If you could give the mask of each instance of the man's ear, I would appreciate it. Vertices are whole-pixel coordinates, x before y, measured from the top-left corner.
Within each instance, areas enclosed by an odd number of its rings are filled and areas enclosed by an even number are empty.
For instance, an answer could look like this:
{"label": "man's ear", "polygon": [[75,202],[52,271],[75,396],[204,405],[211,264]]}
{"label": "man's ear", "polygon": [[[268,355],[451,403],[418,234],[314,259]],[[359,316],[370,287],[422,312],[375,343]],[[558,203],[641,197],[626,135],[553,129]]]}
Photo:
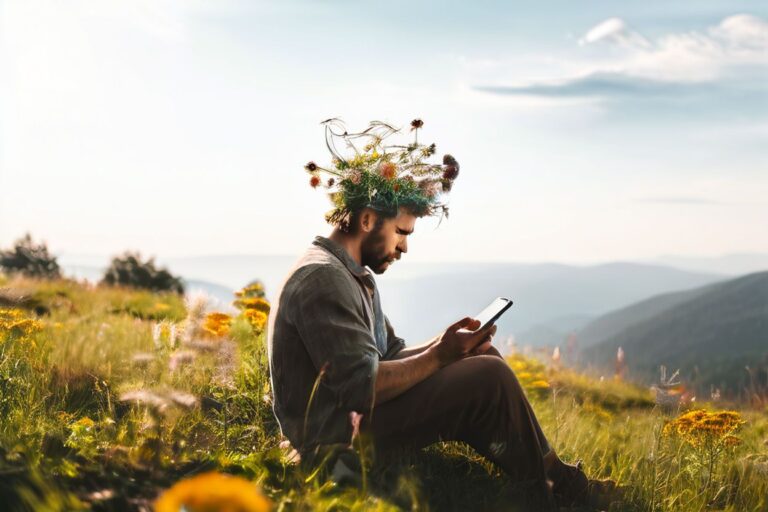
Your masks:
{"label": "man's ear", "polygon": [[365,232],[370,232],[375,225],[376,219],[376,215],[371,209],[366,209],[362,211],[360,218],[360,223],[361,229]]}

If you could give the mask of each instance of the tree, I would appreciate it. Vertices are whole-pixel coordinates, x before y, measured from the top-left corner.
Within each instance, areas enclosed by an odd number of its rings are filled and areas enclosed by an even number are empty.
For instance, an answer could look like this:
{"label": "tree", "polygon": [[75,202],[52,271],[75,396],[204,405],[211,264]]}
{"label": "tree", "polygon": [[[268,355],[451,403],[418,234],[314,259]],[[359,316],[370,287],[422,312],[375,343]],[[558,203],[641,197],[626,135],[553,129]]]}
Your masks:
{"label": "tree", "polygon": [[16,241],[13,248],[5,251],[0,251],[0,268],[10,273],[19,273],[29,277],[55,279],[61,277],[61,272],[55,256],[50,255],[47,247],[45,243],[35,244],[32,240],[31,236],[28,232],[25,236]]}
{"label": "tree", "polygon": [[125,252],[124,254],[113,258],[102,279],[101,283],[112,285],[121,285],[158,291],[170,291],[181,294],[185,293],[181,278],[173,276],[167,269],[155,267],[154,257],[143,262],[139,253]]}

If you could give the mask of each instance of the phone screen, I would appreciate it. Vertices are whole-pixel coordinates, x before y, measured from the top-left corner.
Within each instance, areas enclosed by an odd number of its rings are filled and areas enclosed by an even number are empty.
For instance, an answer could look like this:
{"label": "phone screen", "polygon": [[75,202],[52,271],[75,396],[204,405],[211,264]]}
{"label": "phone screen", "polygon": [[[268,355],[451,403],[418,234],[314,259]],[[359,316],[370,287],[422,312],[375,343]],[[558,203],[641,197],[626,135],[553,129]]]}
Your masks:
{"label": "phone screen", "polygon": [[474,318],[479,320],[481,323],[480,331],[495,322],[512,304],[512,301],[503,297],[498,297],[489,305],[476,316]]}

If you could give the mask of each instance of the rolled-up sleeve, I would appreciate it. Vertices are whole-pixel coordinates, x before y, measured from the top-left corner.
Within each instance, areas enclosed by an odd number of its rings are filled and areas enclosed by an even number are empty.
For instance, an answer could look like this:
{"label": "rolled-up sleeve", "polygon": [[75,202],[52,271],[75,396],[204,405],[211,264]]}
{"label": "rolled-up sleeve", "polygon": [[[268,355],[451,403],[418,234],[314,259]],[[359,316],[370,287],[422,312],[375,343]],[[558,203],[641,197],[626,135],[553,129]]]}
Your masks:
{"label": "rolled-up sleeve", "polygon": [[384,316],[387,334],[387,349],[382,359],[387,360],[391,359],[406,346],[405,341],[401,338],[396,336],[393,328],[387,316]]}
{"label": "rolled-up sleeve", "polygon": [[316,369],[323,372],[320,385],[328,387],[336,398],[337,406],[346,410],[366,413],[373,408],[375,383],[378,368],[379,356],[374,339],[363,313],[360,292],[352,280],[337,269],[328,265],[315,267],[305,276],[300,289],[296,291],[296,307],[292,314],[295,326]]}

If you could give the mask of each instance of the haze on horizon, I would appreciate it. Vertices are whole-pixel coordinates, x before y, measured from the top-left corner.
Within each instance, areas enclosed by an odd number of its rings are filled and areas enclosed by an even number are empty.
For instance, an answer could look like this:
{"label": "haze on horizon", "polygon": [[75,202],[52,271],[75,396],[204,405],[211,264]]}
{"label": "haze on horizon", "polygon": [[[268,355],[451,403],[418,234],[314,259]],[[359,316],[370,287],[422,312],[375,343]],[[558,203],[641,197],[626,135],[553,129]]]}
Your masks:
{"label": "haze on horizon", "polygon": [[437,142],[439,154],[450,151],[462,163],[461,174],[448,199],[452,213],[436,230],[437,218],[419,220],[406,257],[411,261],[546,261],[574,263],[653,259],[661,255],[696,256],[768,252],[768,89],[768,4],[756,1],[650,2],[620,6],[607,1],[576,4],[562,0],[544,7],[497,1],[450,5],[439,2],[391,2],[385,11],[375,2],[115,1],[80,0],[65,4],[44,0],[4,0],[0,17],[0,248],[29,231],[57,254],[114,254],[129,248],[164,258],[216,254],[297,254],[317,235],[331,232],[322,215],[331,207],[322,191],[310,189],[303,167],[307,160],[329,161],[319,121],[340,116],[354,130],[377,118],[405,127],[414,116],[426,121],[419,140]]}

